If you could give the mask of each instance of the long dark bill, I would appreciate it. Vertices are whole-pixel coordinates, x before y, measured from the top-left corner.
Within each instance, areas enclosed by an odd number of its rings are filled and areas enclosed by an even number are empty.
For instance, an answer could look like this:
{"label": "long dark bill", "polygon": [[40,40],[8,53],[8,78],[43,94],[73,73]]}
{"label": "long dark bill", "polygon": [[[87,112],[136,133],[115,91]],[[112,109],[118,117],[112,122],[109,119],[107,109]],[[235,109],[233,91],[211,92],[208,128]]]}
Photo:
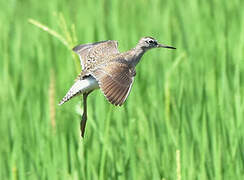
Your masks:
{"label": "long dark bill", "polygon": [[158,44],[159,49],[160,48],[164,48],[175,49],[177,48],[170,46],[162,44]]}

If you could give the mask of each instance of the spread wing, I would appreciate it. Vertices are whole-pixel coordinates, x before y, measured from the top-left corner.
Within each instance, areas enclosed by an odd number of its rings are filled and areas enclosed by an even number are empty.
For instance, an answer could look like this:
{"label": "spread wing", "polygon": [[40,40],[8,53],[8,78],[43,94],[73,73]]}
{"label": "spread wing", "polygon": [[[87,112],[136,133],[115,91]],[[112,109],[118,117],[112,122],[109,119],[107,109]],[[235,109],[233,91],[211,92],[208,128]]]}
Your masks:
{"label": "spread wing", "polygon": [[128,96],[132,86],[135,74],[135,70],[134,68],[130,68],[129,69],[128,64],[122,62],[116,61],[109,61],[111,62],[102,65],[95,69],[91,72],[91,75],[95,77],[99,84],[100,88],[109,102],[117,106],[117,105],[121,106],[124,103]]}
{"label": "spread wing", "polygon": [[118,48],[118,42],[113,40],[109,40],[107,41],[103,41],[94,43],[79,45],[73,48],[73,51],[77,53],[79,55],[82,68],[82,70],[93,68],[94,64],[100,64],[109,59],[108,57],[112,55],[112,54],[116,54],[119,53]]}

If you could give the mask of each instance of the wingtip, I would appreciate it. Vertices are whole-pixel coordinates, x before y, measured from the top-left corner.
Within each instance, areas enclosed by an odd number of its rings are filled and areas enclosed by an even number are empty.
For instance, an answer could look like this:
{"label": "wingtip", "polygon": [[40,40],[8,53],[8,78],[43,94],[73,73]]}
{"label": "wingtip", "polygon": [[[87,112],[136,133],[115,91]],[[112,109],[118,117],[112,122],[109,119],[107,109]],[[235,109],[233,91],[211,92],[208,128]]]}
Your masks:
{"label": "wingtip", "polygon": [[76,46],[72,48],[72,51],[76,51],[77,47],[78,46]]}
{"label": "wingtip", "polygon": [[78,45],[74,47],[73,46],[72,51],[73,51],[77,53],[84,45]]}
{"label": "wingtip", "polygon": [[77,46],[76,46],[72,48],[72,51],[76,52],[77,50]]}

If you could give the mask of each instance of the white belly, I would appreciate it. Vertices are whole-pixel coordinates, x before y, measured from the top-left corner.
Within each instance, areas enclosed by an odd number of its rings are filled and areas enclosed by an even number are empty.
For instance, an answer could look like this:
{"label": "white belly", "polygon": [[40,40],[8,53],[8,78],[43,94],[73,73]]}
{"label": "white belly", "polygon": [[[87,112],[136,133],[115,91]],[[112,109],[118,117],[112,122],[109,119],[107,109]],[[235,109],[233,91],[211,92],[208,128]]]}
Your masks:
{"label": "white belly", "polygon": [[82,94],[86,92],[90,92],[91,91],[99,88],[98,81],[97,83],[96,79],[91,76],[90,76],[86,78],[81,80],[77,80],[69,90],[65,96],[64,97],[59,104],[60,105],[61,105],[69,100],[74,97],[80,94]]}
{"label": "white belly", "polygon": [[82,94],[86,92],[88,92],[99,88],[98,81],[97,83],[96,79],[91,76],[88,77],[82,80],[78,80],[72,87],[74,87],[75,92],[76,91],[78,91]]}

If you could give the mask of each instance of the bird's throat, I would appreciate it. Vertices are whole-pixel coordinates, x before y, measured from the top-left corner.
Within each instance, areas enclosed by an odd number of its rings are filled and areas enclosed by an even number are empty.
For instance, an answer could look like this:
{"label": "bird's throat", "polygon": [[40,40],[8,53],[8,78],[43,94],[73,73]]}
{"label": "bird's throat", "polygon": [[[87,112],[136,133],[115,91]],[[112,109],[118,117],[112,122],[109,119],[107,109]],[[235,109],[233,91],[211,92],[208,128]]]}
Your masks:
{"label": "bird's throat", "polygon": [[130,51],[130,53],[129,58],[127,59],[130,63],[131,65],[135,67],[139,62],[141,59],[143,55],[146,51],[140,47],[136,47],[134,48]]}

